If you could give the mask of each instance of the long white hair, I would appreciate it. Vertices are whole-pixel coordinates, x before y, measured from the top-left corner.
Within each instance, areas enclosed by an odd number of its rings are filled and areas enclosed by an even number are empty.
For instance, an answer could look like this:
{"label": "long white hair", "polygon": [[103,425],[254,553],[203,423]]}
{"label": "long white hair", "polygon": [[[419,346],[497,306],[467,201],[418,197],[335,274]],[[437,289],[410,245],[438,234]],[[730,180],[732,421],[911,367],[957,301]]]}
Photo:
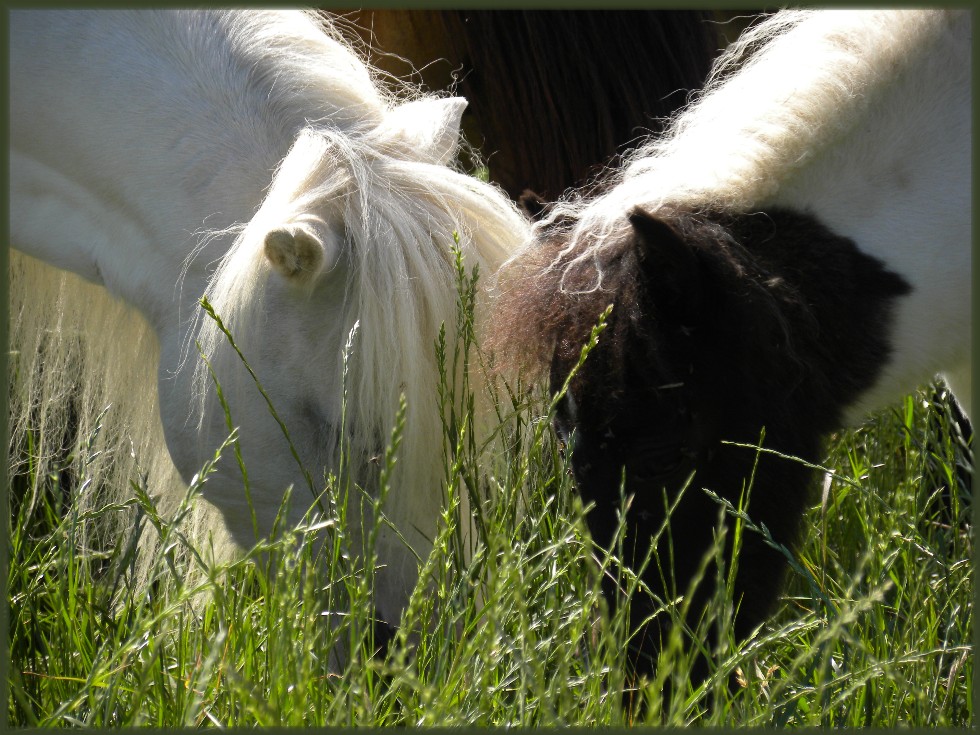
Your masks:
{"label": "long white hair", "polygon": [[718,59],[703,90],[673,119],[664,134],[650,139],[630,154],[625,165],[602,180],[602,194],[591,199],[588,191],[575,193],[555,205],[540,227],[547,228],[558,222],[575,221],[567,247],[580,251],[577,259],[590,257],[589,251],[621,238],[629,225],[624,215],[638,205],[654,211],[663,206],[699,210],[750,212],[778,195],[780,182],[850,130],[886,86],[879,82],[898,76],[920,58],[914,51],[934,44],[951,22],[949,11],[893,10],[862,12],[851,10],[785,10],[770,16],[742,34]]}
{"label": "long white hair", "polygon": [[[402,394],[408,407],[394,483],[402,491],[390,493],[384,511],[414,547],[424,552],[424,541],[412,529],[430,529],[442,496],[441,418],[438,406],[438,370],[435,347],[443,324],[451,344],[455,338],[456,272],[452,249],[457,241],[468,269],[477,266],[488,277],[521,242],[526,225],[502,194],[466,174],[426,161],[409,160],[384,151],[392,142],[376,132],[357,138],[332,129],[312,128],[303,132],[278,171],[263,206],[239,236],[211,280],[207,296],[225,326],[238,340],[247,358],[249,350],[248,328],[263,310],[264,281],[271,276],[262,240],[272,226],[303,221],[328,202],[344,225],[344,268],[350,273],[342,313],[324,316],[335,322],[323,327],[336,337],[353,334],[344,439],[356,480],[367,487],[367,474],[377,473],[369,459],[380,452],[389,438]],[[221,361],[236,360],[237,355],[217,349],[227,339],[215,321],[202,316],[198,340],[207,362],[221,373]],[[212,396],[210,370],[199,360],[194,378],[202,412]],[[324,378],[338,394],[343,354],[337,349],[333,363],[323,365]],[[222,385],[222,391],[253,390],[245,373],[237,371],[243,385]],[[323,436],[325,446],[339,447],[341,436]],[[416,564],[406,549],[405,564]]]}
{"label": "long white hair", "polygon": [[[402,392],[409,407],[395,482],[407,492],[391,493],[385,514],[405,527],[431,528],[435,501],[441,500],[440,423],[436,395],[435,341],[443,322],[452,341],[455,324],[455,271],[450,248],[456,238],[469,266],[479,264],[488,275],[527,237],[525,221],[501,191],[445,164],[454,148],[421,154],[403,119],[416,113],[405,102],[422,96],[407,87],[387,89],[334,30],[309,16],[254,12],[240,15],[235,38],[242,59],[253,59],[250,75],[273,75],[275,96],[270,105],[315,110],[276,173],[261,207],[250,221],[236,226],[234,243],[221,259],[207,289],[207,297],[248,357],[250,324],[263,309],[263,286],[271,271],[261,245],[269,224],[296,222],[331,206],[344,224],[344,257],[350,274],[339,330],[345,334],[359,324],[353,347],[347,440],[358,468],[388,440]],[[77,502],[89,509],[130,496],[129,481],[142,482],[154,495],[164,516],[174,511],[185,489],[170,459],[162,433],[157,383],[160,348],[155,333],[137,310],[112,298],[102,287],[12,251],[10,299],[10,440],[12,473],[23,474],[30,463],[35,484],[29,499],[72,451],[71,473],[95,480],[77,487]],[[226,337],[206,315],[197,315],[196,339],[218,371],[228,352],[219,350]],[[216,516],[201,505],[191,532],[215,534],[209,545],[221,552],[231,545]],[[193,365],[201,409],[215,390],[193,344],[187,343],[186,366]],[[338,349],[336,363],[323,365],[324,381],[336,380],[341,356]],[[229,392],[248,388],[244,385],[222,385]],[[107,533],[130,532],[125,523]],[[220,233],[204,233],[204,242]]]}

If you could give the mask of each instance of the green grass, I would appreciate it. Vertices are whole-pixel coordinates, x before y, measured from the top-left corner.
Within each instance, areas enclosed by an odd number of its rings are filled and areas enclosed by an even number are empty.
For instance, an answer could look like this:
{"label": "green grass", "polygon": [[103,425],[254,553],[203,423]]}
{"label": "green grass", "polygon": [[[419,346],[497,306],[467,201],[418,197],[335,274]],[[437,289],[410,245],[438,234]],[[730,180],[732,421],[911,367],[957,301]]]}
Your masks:
{"label": "green grass", "polygon": [[[445,378],[435,399],[444,405],[447,504],[434,548],[392,643],[378,656],[370,612],[371,534],[364,549],[352,549],[343,524],[350,503],[373,502],[336,475],[327,514],[296,528],[287,528],[235,563],[208,569],[181,534],[181,515],[160,519],[150,499],[152,489],[133,482],[133,501],[81,517],[66,496],[91,491],[95,479],[85,477],[84,438],[76,449],[70,489],[52,475],[39,497],[28,498],[16,478],[11,491],[8,588],[10,615],[9,723],[22,726],[487,725],[635,725],[621,707],[626,635],[623,610],[610,618],[599,592],[599,570],[614,568],[609,555],[591,544],[567,468],[550,429],[546,402],[498,384],[499,434],[504,440],[495,465],[483,460],[472,428],[472,388],[464,377]],[[824,501],[816,487],[802,546],[791,553],[793,567],[780,611],[747,643],[722,634],[713,677],[695,691],[685,684],[689,652],[668,648],[657,676],[675,680],[670,701],[662,701],[657,683],[645,687],[650,722],[734,726],[962,726],[972,722],[972,602],[970,493],[956,472],[957,464],[972,466],[972,454],[957,438],[947,400],[931,403],[927,390],[880,414],[863,428],[834,436],[828,441],[825,466],[833,474]],[[120,513],[138,513],[140,532],[166,538],[150,588],[136,589],[127,573],[133,538],[95,548],[81,529]],[[475,361],[469,309],[473,285],[463,282],[462,342],[437,346],[448,377],[457,361]],[[472,494],[480,537],[470,556],[463,553],[457,501],[461,493]],[[381,494],[400,491],[384,480],[397,458],[397,432],[381,467]],[[708,624],[725,627],[732,602],[719,596]],[[730,691],[727,682],[735,670],[744,684]],[[741,533],[757,533],[748,518]]]}

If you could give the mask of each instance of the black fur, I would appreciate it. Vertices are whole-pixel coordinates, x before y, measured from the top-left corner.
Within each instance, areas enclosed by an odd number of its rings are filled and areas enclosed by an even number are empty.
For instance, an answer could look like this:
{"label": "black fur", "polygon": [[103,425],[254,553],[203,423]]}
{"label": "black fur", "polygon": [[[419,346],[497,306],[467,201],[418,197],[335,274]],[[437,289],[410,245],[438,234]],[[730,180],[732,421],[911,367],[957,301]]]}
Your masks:
{"label": "black fur", "polygon": [[517,199],[519,207],[531,221],[537,221],[541,220],[547,211],[549,205],[537,193],[526,188]]}
{"label": "black fur", "polygon": [[488,158],[490,176],[515,198],[527,187],[554,198],[570,187],[583,185],[643,136],[661,131],[663,120],[685,102],[688,91],[702,87],[719,44],[708,12],[688,10],[634,11],[550,11],[468,10],[441,12],[447,35],[464,70],[458,89],[470,102],[472,115],[479,123],[480,138],[473,141]]}
{"label": "black fur", "polygon": [[[643,577],[656,596],[664,600],[683,594],[712,542],[720,507],[701,488],[709,488],[735,505],[754,470],[748,512],[754,523],[766,525],[780,544],[794,544],[813,478],[802,464],[722,442],[757,444],[764,430],[764,447],[812,462],[819,461],[823,437],[841,424],[843,410],[874,382],[888,356],[891,303],[911,290],[904,280],[808,215],[790,211],[725,217],[662,212],[655,216],[639,210],[632,213],[629,239],[603,267],[615,291],[596,301],[592,321],[610,300],[615,304],[607,330],[575,379],[555,421],[559,433],[570,441],[576,483],[584,501],[595,504],[587,519],[595,541],[610,545],[621,504],[621,482],[630,501],[623,562],[638,566],[665,520],[665,508],[694,473]],[[744,535],[736,582],[736,635],[746,637],[771,612],[784,576],[786,560],[753,532]],[[664,614],[647,621],[660,604],[641,594],[633,598],[630,620],[638,631],[631,652],[637,674],[652,674],[666,627]],[[558,340],[552,364],[552,389],[558,389],[575,362],[582,340]],[[694,596],[690,623],[695,623],[712,589],[713,570]],[[603,590],[613,606],[620,596],[609,578]]]}
{"label": "black fur", "polygon": [[397,77],[408,78],[430,89],[453,88],[470,102],[462,122],[467,140],[481,152],[479,164],[488,166],[489,177],[515,199],[528,187],[553,199],[572,187],[582,186],[648,135],[661,132],[664,120],[685,103],[689,92],[701,88],[727,33],[736,33],[740,23],[719,25],[715,17],[731,20],[731,14],[697,10],[435,10],[361,9],[333,17],[372,47],[372,64]]}

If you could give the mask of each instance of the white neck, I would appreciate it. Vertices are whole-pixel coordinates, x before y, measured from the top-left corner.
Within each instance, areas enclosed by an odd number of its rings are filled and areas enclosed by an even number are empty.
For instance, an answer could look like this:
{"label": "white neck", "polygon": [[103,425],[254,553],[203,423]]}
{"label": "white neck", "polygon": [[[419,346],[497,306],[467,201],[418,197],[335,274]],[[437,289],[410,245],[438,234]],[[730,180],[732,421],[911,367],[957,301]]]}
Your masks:
{"label": "white neck", "polygon": [[[202,242],[201,233],[248,221],[261,202],[274,171],[308,117],[318,115],[282,104],[272,110],[268,91],[247,77],[255,71],[235,55],[230,34],[210,33],[210,25],[228,24],[235,16],[199,13],[192,20],[169,14],[147,15],[150,11],[93,14],[44,12],[13,13],[11,60],[11,179],[12,243],[15,248],[101,284],[114,295],[139,308],[158,331],[172,329],[178,300],[182,319],[204,289],[206,272],[233,241],[227,236],[203,240],[205,246],[183,274],[186,259]],[[216,37],[230,48],[215,47]]]}

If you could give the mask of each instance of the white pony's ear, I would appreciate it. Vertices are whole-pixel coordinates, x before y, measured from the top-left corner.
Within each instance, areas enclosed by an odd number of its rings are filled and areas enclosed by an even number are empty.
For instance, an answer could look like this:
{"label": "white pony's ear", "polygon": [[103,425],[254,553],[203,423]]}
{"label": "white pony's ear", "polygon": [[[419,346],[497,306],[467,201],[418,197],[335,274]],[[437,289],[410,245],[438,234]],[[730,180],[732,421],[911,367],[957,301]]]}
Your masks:
{"label": "white pony's ear", "polygon": [[447,164],[454,154],[459,141],[461,118],[467,102],[463,97],[429,98],[412,101],[399,105],[391,110],[382,126],[385,132],[399,137],[424,160],[441,165]]}
{"label": "white pony's ear", "polygon": [[315,230],[302,223],[281,226],[270,230],[266,235],[264,241],[264,252],[275,271],[290,281],[298,285],[311,283],[324,269],[333,267],[336,256],[329,257],[328,249]]}

